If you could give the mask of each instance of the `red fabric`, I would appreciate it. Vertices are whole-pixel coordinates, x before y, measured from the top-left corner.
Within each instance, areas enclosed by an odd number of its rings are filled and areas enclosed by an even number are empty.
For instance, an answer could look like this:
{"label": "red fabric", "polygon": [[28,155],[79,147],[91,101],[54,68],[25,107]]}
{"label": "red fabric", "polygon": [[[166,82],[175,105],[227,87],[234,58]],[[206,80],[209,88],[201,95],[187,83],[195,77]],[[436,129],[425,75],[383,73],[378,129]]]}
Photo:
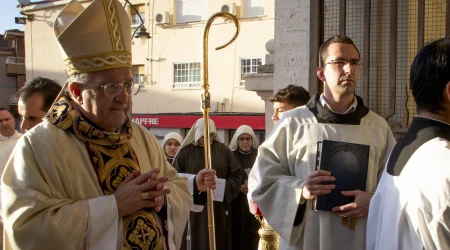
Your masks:
{"label": "red fabric", "polygon": [[256,203],[253,203],[256,211],[256,213],[258,216],[262,216],[262,214],[258,207],[257,207]]}

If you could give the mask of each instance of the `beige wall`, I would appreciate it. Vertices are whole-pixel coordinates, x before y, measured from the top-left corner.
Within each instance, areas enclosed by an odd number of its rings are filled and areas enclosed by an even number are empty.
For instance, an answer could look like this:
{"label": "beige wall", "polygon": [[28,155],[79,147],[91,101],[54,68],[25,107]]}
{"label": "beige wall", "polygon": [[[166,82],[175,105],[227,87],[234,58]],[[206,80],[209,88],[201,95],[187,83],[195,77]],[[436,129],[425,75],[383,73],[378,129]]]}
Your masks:
{"label": "beige wall", "polygon": [[[131,3],[144,4],[146,15],[146,21],[145,25],[152,38],[141,45],[141,39],[133,38],[133,65],[143,66],[147,81],[146,85],[139,94],[133,97],[133,113],[142,113],[195,112],[200,111],[200,99],[201,89],[178,90],[173,88],[173,62],[179,62],[202,61],[202,39],[205,22],[197,22],[180,25],[171,25],[164,27],[157,25],[153,25],[153,17],[155,13],[166,11],[170,12],[170,17],[174,20],[176,0],[164,1],[150,1],[150,7],[148,1],[136,0]],[[209,76],[211,100],[220,102],[225,99],[225,112],[264,112],[264,102],[253,92],[247,91],[240,86],[240,57],[259,57],[264,58],[267,53],[265,49],[265,43],[274,37],[274,0],[266,0],[265,7],[265,16],[241,20],[241,33],[235,43],[220,51],[215,51],[213,47],[219,46],[227,42],[233,35],[235,31],[234,24],[217,20],[210,31]],[[65,82],[66,75],[64,67],[53,32],[54,20],[67,1],[46,3],[24,8],[27,13],[35,13],[35,20],[26,24],[25,29],[26,72],[28,80],[39,75]],[[241,2],[237,0],[231,1],[210,0],[208,6],[209,11],[208,16],[220,10],[220,6],[225,3],[235,2],[239,10]],[[152,59],[160,58],[159,62],[152,62],[146,58]],[[90,1],[80,1],[86,5]]]}

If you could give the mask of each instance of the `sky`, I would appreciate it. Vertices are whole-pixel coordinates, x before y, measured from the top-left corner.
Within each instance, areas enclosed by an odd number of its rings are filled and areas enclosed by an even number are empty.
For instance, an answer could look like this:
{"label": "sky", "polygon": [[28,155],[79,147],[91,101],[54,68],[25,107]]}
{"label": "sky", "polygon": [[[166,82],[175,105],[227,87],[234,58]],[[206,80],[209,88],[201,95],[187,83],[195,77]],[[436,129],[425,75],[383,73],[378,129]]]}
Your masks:
{"label": "sky", "polygon": [[20,17],[23,15],[20,15],[19,11],[20,10],[15,7],[19,4],[17,0],[0,0],[1,1],[0,6],[0,34],[3,35],[5,31],[5,30],[14,29],[24,30],[24,25],[16,24],[15,23],[15,17]]}

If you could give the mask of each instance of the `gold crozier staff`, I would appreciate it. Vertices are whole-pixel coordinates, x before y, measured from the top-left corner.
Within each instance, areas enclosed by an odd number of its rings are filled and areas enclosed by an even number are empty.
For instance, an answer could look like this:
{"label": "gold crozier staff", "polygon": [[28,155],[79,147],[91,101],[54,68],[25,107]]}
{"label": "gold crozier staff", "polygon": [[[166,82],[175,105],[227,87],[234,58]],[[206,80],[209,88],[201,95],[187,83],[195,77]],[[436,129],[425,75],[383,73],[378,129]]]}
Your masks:
{"label": "gold crozier staff", "polygon": [[[216,18],[221,17],[229,19],[233,21],[236,27],[236,32],[233,38],[226,44],[216,48],[217,51],[226,47],[234,41],[237,37],[239,33],[240,29],[239,22],[236,16],[227,12],[219,12],[214,14],[209,18],[204,31],[203,38],[203,86],[202,84],[203,91],[201,99],[202,99],[202,107],[204,122],[204,146],[205,164],[205,168],[211,169],[210,135],[209,126],[210,97],[209,89],[208,74],[208,40],[209,30],[213,22]],[[213,204],[213,192],[209,187],[207,190],[207,209],[208,219],[209,247],[210,250],[216,250],[215,237],[214,215]]]}

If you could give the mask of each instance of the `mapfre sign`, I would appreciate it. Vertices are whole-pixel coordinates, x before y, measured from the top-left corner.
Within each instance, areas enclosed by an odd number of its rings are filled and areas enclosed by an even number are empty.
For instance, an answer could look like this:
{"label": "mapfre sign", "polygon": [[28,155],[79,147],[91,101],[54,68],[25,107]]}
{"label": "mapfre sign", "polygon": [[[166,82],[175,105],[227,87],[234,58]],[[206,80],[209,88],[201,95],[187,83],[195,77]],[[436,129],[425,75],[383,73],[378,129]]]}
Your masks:
{"label": "mapfre sign", "polygon": [[[203,116],[197,115],[132,115],[132,121],[141,125],[147,128],[189,128],[200,118]],[[216,125],[217,129],[236,129],[240,126],[245,124],[250,126],[255,130],[265,130],[265,116],[235,116],[210,116],[210,119],[212,119]]]}

